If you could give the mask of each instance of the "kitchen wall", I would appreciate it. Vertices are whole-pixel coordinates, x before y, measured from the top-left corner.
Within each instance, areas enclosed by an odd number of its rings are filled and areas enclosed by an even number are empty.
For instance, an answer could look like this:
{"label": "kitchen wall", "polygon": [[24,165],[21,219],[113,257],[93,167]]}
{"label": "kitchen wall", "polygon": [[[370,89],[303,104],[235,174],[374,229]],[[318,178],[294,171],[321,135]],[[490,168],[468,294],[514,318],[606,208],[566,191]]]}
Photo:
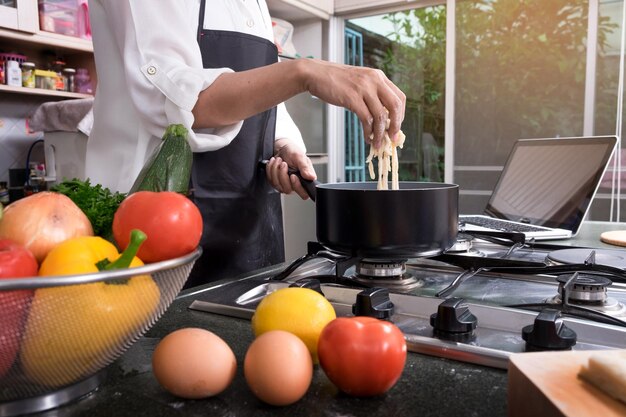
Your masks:
{"label": "kitchen wall", "polygon": [[[2,93],[0,96],[0,182],[9,182],[9,169],[16,168],[25,168],[27,155],[29,147],[37,140],[43,138],[43,132],[28,133],[27,116],[33,113],[38,106],[43,102],[42,98],[33,96],[23,95],[15,95]],[[31,161],[43,162],[43,146],[37,144],[33,149],[31,156]],[[20,186],[20,184],[9,184],[12,186]]]}

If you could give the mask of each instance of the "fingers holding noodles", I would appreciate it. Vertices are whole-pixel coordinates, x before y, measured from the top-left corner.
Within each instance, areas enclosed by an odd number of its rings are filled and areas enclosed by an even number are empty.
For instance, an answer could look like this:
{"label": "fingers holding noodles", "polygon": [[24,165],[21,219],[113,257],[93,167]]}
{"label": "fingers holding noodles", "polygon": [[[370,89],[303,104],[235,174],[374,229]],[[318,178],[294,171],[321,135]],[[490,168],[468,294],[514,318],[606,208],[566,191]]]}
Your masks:
{"label": "fingers holding noodles", "polygon": [[403,132],[399,130],[397,140],[394,144],[386,131],[384,135],[383,142],[379,148],[375,149],[373,145],[370,146],[370,151],[366,161],[368,165],[371,180],[375,179],[375,173],[373,163],[373,158],[378,158],[378,177],[377,190],[388,190],[388,173],[391,172],[392,182],[391,189],[395,190],[399,189],[398,160],[397,147],[402,148],[405,140],[405,136]]}

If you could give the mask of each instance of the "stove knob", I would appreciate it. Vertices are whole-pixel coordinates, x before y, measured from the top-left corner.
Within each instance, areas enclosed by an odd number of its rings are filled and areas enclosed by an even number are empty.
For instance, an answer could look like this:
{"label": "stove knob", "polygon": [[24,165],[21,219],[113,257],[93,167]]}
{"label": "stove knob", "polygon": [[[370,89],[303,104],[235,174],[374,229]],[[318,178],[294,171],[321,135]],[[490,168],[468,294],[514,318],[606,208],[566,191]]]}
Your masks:
{"label": "stove knob", "polygon": [[477,327],[477,318],[471,313],[467,304],[463,298],[452,297],[439,304],[437,313],[432,314],[430,318],[430,323],[436,332],[459,334],[469,334]]}
{"label": "stove knob", "polygon": [[356,302],[352,307],[353,314],[356,316],[367,316],[387,320],[394,314],[394,304],[390,300],[388,288],[377,288],[375,287],[364,290],[357,294]]}
{"label": "stove knob", "polygon": [[561,312],[553,309],[543,309],[535,319],[533,325],[525,326],[522,330],[522,337],[527,343],[527,350],[564,350],[569,349],[576,344],[577,336],[575,332],[564,324],[561,318]]}
{"label": "stove knob", "polygon": [[302,278],[292,283],[289,287],[293,287],[308,288],[313,290],[324,296],[324,293],[323,293],[321,288],[321,284],[319,280],[314,278]]}

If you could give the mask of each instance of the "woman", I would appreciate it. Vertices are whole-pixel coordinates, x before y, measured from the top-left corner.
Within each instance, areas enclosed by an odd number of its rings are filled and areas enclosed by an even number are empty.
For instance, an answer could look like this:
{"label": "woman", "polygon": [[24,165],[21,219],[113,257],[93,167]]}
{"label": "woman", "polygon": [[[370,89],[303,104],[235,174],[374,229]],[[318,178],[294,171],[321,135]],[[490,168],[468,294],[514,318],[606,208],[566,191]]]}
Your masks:
{"label": "woman", "polygon": [[[329,103],[345,107],[355,112],[362,122],[365,135],[376,147],[381,143],[389,117],[389,135],[395,138],[404,116],[404,94],[379,71],[309,59],[278,62],[269,13],[264,0],[126,0],[90,0],[89,4],[99,88],[94,103],[94,125],[88,142],[86,175],[94,182],[122,192],[128,191],[149,154],[159,141],[167,125],[179,122],[190,129],[189,140],[194,153],[192,178],[193,198],[203,214],[204,230],[202,241],[204,255],[196,264],[186,286],[193,286],[284,261],[280,193],[294,192],[306,199],[306,193],[296,176],[287,174],[288,165],[298,168],[306,179],[315,179],[316,175],[305,149],[300,133],[283,106],[285,100],[300,93],[308,92]],[[258,160],[270,159],[265,174],[258,169]]]}

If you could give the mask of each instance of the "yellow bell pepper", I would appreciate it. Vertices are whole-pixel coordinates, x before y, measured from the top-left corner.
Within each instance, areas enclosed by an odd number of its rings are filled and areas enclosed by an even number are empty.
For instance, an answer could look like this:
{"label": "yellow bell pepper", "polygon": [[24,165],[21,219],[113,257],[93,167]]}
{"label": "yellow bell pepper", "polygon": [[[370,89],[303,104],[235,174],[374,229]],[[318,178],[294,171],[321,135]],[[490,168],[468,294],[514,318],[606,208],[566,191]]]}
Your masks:
{"label": "yellow bell pepper", "polygon": [[[143,330],[159,304],[160,294],[159,288],[150,275],[134,276],[124,282],[116,281],[36,289],[27,321],[20,354],[22,369],[29,379],[39,384],[57,387],[78,381],[106,365],[116,357],[134,340],[132,336]],[[129,245],[129,249],[120,255],[114,245],[99,237],[90,236],[71,239],[62,243],[52,250],[42,263],[39,275],[44,276],[93,273],[103,269],[117,269],[125,266],[136,267],[144,264],[134,255],[141,242]]]}

